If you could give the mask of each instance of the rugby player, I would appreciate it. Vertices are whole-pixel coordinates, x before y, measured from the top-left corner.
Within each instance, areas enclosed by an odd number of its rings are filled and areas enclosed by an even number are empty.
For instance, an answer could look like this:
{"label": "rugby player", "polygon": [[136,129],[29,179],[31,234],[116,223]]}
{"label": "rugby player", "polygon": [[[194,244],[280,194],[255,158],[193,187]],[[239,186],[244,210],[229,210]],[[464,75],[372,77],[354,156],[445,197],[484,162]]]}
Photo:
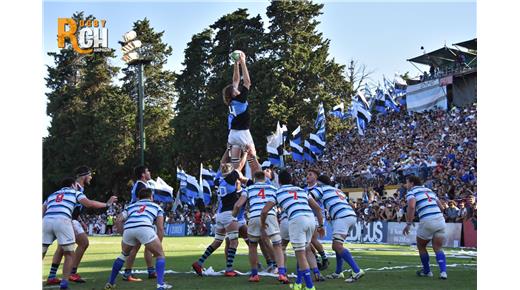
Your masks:
{"label": "rugby player", "polygon": [[[136,180],[131,190],[131,204],[135,203],[138,199],[137,194],[141,190],[149,187],[148,181],[152,179],[151,177],[151,173],[146,166],[141,165],[134,168],[134,172]],[[126,267],[124,271],[123,278],[124,281],[133,282],[141,282],[142,280],[132,274],[132,270],[135,259],[138,252],[141,246],[141,243],[136,243],[134,247],[130,252],[126,260]],[[147,267],[148,278],[153,279],[157,278],[157,274],[153,265],[153,257],[151,252],[145,248],[144,256]],[[162,242],[162,235],[161,240]]]}
{"label": "rugby player", "polygon": [[[250,282],[258,282],[260,279],[258,273],[258,258],[257,247],[263,232],[260,225],[260,216],[263,208],[268,200],[274,200],[275,195],[277,188],[266,183],[266,178],[263,171],[256,171],[254,175],[255,183],[248,181],[248,186],[234,206],[233,216],[237,215],[239,211],[247,201],[249,216],[248,228],[249,248],[249,257],[251,268],[251,273],[249,279]],[[281,245],[281,240],[279,227],[275,209],[274,208],[269,211],[266,221],[269,226],[265,231],[266,236],[268,236],[272,242],[279,275],[278,280],[285,284],[289,283],[286,274],[286,270]]]}
{"label": "rugby player", "polygon": [[[233,207],[240,196],[242,191],[241,183],[247,183],[247,178],[244,177],[240,171],[245,164],[247,155],[245,153],[239,164],[239,170],[235,169],[231,163],[223,163],[221,166],[222,179],[220,182],[217,193],[220,205],[217,212],[216,221],[216,231],[214,241],[207,248],[202,256],[192,264],[192,267],[199,276],[202,276],[204,262],[214,251],[220,247],[227,235],[230,241],[227,253],[225,276],[234,277],[238,274],[233,269],[233,264],[238,244],[238,223],[236,218],[232,214]],[[225,160],[225,153],[222,160]]]}
{"label": "rugby player", "polygon": [[74,248],[75,238],[72,220],[72,213],[76,205],[79,203],[88,208],[107,208],[117,201],[117,197],[111,196],[107,203],[100,202],[88,199],[83,193],[75,189],[76,182],[74,178],[69,177],[64,179],[61,183],[62,188],[48,196],[42,207],[43,216],[42,235],[42,261],[45,256],[48,248],[57,238],[58,244],[62,248],[64,257],[63,278],[60,282],[60,289],[68,289],[68,283],[70,274],[74,261]]}
{"label": "rugby player", "polygon": [[[234,64],[234,68],[232,84],[225,87],[222,92],[223,94],[223,101],[229,107],[228,124],[228,128],[229,132],[228,137],[228,147],[232,165],[235,169],[239,168],[240,158],[242,151],[246,151],[246,147],[249,147],[255,157],[256,155],[255,146],[249,129],[250,127],[250,115],[248,105],[248,98],[251,82],[246,63],[244,53],[240,52],[239,60]],[[240,84],[240,77],[239,66],[241,67],[243,80],[243,85]]]}
{"label": "rugby player", "polygon": [[[77,272],[77,270],[84,254],[89,245],[88,235],[84,232],[88,229],[86,225],[81,219],[80,215],[83,209],[82,205],[78,204],[74,209],[72,215],[72,221],[77,247],[74,254],[74,260],[69,281],[80,283],[84,283],[85,281]],[[88,166],[79,166],[75,171],[76,180],[75,189],[83,193],[86,185],[90,185],[92,178],[92,172]],[[46,284],[49,285],[58,285],[61,281],[56,275],[58,268],[63,256],[63,249],[59,245],[53,257],[50,270]]]}
{"label": "rugby player", "polygon": [[343,271],[343,260],[347,262],[352,268],[352,275],[344,281],[351,283],[356,281],[363,277],[366,272],[359,268],[348,249],[344,248],[343,244],[351,227],[355,226],[357,221],[357,217],[349,202],[349,198],[344,195],[342,191],[333,187],[330,178],[326,175],[320,175],[317,179],[320,184],[311,188],[309,192],[312,197],[323,204],[329,213],[332,220],[333,236],[332,248],[336,254],[336,259],[337,263],[335,272],[328,277],[333,279],[344,278]]}
{"label": "rugby player", "polygon": [[[320,255],[322,260],[321,263],[318,263],[318,268],[313,270],[317,280],[322,280],[320,275],[319,270],[327,270],[329,263],[328,258],[324,250],[323,245],[319,242],[317,232],[314,232],[312,239],[312,245]],[[316,169],[309,169],[306,177],[307,187],[303,188],[308,192],[313,188],[317,186],[317,180],[319,173]],[[316,200],[322,210],[322,214],[325,218],[325,213],[322,202],[318,200]],[[315,256],[315,259],[318,260],[317,256]],[[317,224],[317,219],[315,219],[315,220]]]}
{"label": "rugby player", "polygon": [[[160,206],[153,202],[152,193],[152,189],[148,188],[142,188],[137,194],[138,200],[122,212],[117,219],[118,229],[122,229],[122,223],[124,220],[124,228],[121,246],[122,251],[120,256],[114,261],[109,279],[105,286],[104,290],[115,289],[115,280],[130,253],[137,245],[144,244],[146,249],[156,257],[156,261],[155,266],[157,270],[157,290],[171,289],[171,285],[164,283],[165,257],[161,242],[164,235],[164,212]],[[155,224],[157,232],[153,229]]]}
{"label": "rugby player", "polygon": [[[279,175],[279,181],[281,186],[277,191],[275,197],[268,200],[261,213],[261,226],[265,231],[268,227],[267,218],[271,209],[278,203],[287,215],[289,226],[289,239],[294,249],[297,261],[297,277],[295,283],[291,285],[291,289],[307,289],[311,290],[315,289],[311,276],[308,259],[313,256],[310,247],[311,240],[315,229],[315,224],[313,212],[318,218],[318,232],[320,236],[324,236],[323,221],[323,217],[319,206],[308,194],[305,190],[296,186],[292,185],[292,176],[288,171],[282,170]],[[305,287],[302,286],[302,281],[305,281]]]}
{"label": "rugby player", "polygon": [[405,186],[408,190],[406,195],[407,205],[407,209],[406,218],[407,224],[403,231],[403,235],[408,235],[413,224],[414,218],[416,212],[419,219],[419,224],[416,237],[417,246],[423,267],[421,270],[417,271],[417,275],[423,277],[433,277],[429,263],[429,255],[426,248],[428,243],[432,240],[432,246],[436,256],[436,259],[440,269],[440,279],[447,280],[446,258],[442,248],[445,237],[446,225],[442,211],[440,210],[441,205],[435,193],[428,188],[423,186],[420,178],[413,175],[406,176],[406,182]]}

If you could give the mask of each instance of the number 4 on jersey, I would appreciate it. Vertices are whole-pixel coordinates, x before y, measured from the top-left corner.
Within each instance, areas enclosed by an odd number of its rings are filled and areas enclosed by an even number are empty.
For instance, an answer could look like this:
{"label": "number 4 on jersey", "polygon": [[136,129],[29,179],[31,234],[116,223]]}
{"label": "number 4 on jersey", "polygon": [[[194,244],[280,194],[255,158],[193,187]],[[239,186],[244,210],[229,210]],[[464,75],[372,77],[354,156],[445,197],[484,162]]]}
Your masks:
{"label": "number 4 on jersey", "polygon": [[262,199],[265,199],[265,191],[264,189],[260,189],[259,194],[258,192],[258,196]]}

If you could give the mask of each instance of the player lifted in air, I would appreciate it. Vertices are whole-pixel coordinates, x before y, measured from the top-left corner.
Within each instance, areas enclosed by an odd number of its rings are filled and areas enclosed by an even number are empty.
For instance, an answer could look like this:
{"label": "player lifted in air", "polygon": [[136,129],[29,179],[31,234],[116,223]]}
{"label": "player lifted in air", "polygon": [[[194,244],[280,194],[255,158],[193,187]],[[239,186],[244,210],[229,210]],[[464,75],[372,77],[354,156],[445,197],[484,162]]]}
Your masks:
{"label": "player lifted in air", "polygon": [[84,206],[90,208],[108,208],[118,199],[114,195],[106,203],[90,200],[81,192],[75,189],[76,182],[74,178],[65,178],[62,182],[62,188],[48,196],[44,203],[42,208],[43,212],[42,240],[42,260],[45,256],[48,248],[57,238],[59,246],[63,249],[63,254],[65,257],[63,269],[63,276],[60,285],[60,289],[68,289],[68,282],[70,274],[74,261],[74,248],[75,238],[72,220],[72,213],[76,205],[80,203]]}
{"label": "player lifted in air", "polygon": [[[137,244],[144,244],[146,249],[156,257],[157,285],[157,290],[171,289],[171,285],[164,283],[165,257],[161,242],[164,235],[164,213],[161,207],[152,201],[152,190],[149,188],[143,188],[136,194],[139,200],[132,204],[119,215],[118,222],[118,230],[122,225],[122,221],[124,221],[124,229],[121,246],[122,252],[120,256],[114,261],[111,274],[104,290],[115,289],[115,280],[131,251]],[[157,234],[154,229],[154,224],[156,225]]]}
{"label": "player lifted in air", "polygon": [[[241,50],[239,59],[235,62],[232,83],[223,89],[223,101],[229,107],[228,124],[228,128],[229,132],[228,137],[228,146],[232,164],[235,169],[239,168],[240,157],[243,151],[245,152],[247,146],[252,152],[252,154],[256,156],[255,147],[251,134],[249,130],[250,126],[250,118],[248,102],[248,98],[251,82],[246,64],[245,54]],[[243,80],[243,84],[240,84],[240,77],[239,66],[241,67]]]}
{"label": "player lifted in air", "polygon": [[[313,283],[309,266],[308,259],[313,256],[310,247],[311,240],[315,229],[315,224],[313,212],[318,218],[318,231],[321,237],[324,235],[323,222],[323,218],[320,207],[313,199],[309,197],[307,192],[301,188],[292,185],[292,176],[288,171],[282,170],[279,175],[279,180],[281,187],[277,190],[275,198],[270,199],[266,204],[262,210],[261,217],[261,227],[266,230],[270,226],[267,222],[267,218],[271,210],[276,204],[280,205],[287,214],[289,225],[289,238],[295,252],[297,263],[297,277],[295,283],[291,285],[292,289],[302,290],[315,289]],[[305,281],[305,287],[302,286],[302,281]]]}
{"label": "player lifted in air", "polygon": [[[249,257],[251,268],[250,282],[258,282],[260,279],[258,275],[258,260],[257,247],[262,235],[262,231],[260,221],[261,212],[268,200],[274,200],[277,188],[267,183],[265,173],[260,170],[260,166],[254,157],[254,165],[253,167],[255,183],[248,181],[248,186],[234,206],[233,215],[236,216],[239,210],[247,202],[249,217],[248,227],[249,247]],[[273,208],[268,213],[266,220],[268,226],[265,232],[272,242],[274,250],[275,259],[278,266],[278,271],[279,275],[278,280],[285,284],[289,283],[287,278],[282,249],[281,248],[281,240],[279,227],[275,209]]]}
{"label": "player lifted in air", "polygon": [[426,246],[432,240],[432,246],[436,256],[436,259],[440,269],[440,279],[447,279],[446,263],[446,258],[442,248],[445,237],[445,232],[446,226],[443,214],[440,209],[441,205],[435,193],[428,188],[423,186],[420,178],[413,175],[406,176],[406,187],[408,191],[406,197],[408,207],[406,217],[407,224],[403,231],[403,235],[408,235],[413,224],[414,217],[416,212],[419,219],[419,224],[416,237],[418,249],[423,268],[417,272],[417,275],[423,277],[432,277],[433,275],[430,269],[429,256]]}
{"label": "player lifted in air", "polygon": [[342,191],[333,187],[330,178],[325,175],[320,175],[317,180],[320,184],[310,189],[309,193],[312,197],[323,204],[329,213],[332,220],[333,236],[332,248],[336,254],[336,259],[337,263],[335,272],[328,277],[333,279],[344,278],[343,271],[343,260],[347,262],[351,267],[353,272],[351,277],[347,278],[345,281],[350,283],[358,280],[365,274],[363,270],[359,268],[348,249],[344,248],[343,244],[351,227],[355,225],[357,221],[357,217],[349,202],[348,197],[345,196]]}

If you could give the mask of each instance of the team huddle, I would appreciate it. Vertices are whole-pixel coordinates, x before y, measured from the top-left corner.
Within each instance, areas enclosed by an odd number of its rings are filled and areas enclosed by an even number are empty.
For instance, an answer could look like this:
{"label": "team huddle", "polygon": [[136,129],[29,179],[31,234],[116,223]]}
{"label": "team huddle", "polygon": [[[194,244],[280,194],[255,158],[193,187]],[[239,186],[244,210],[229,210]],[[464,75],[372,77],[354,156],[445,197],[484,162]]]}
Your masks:
{"label": "team huddle", "polygon": [[[327,279],[344,279],[343,268],[344,261],[351,267],[351,276],[344,281],[351,283],[357,281],[366,274],[358,265],[344,244],[349,231],[357,222],[357,217],[348,197],[340,190],[334,187],[330,177],[312,169],[307,170],[305,189],[295,185],[291,173],[282,169],[277,175],[268,162],[259,163],[250,130],[250,117],[247,99],[251,85],[244,52],[239,52],[234,68],[232,84],[223,89],[223,101],[229,108],[228,126],[229,132],[227,145],[215,181],[217,189],[218,205],[214,240],[191,266],[197,275],[204,276],[204,264],[214,251],[225,243],[226,267],[224,275],[230,277],[238,276],[233,267],[240,237],[248,245],[250,268],[249,282],[260,282],[259,269],[258,245],[268,265],[266,271],[277,275],[281,284],[290,284],[291,289],[315,289],[314,283],[326,280],[319,272],[328,268],[329,262],[323,246],[317,239],[325,235],[324,222],[329,217],[332,225],[332,248],[336,256],[336,269]],[[106,203],[90,200],[83,194],[84,187],[90,183],[93,174],[87,166],[76,169],[75,178],[65,178],[62,182],[61,189],[48,196],[43,205],[43,260],[49,246],[57,239],[58,245],[47,281],[48,285],[60,284],[60,289],[68,289],[69,281],[85,283],[77,272],[81,259],[88,246],[88,237],[79,215],[82,207],[97,208],[108,208],[118,199],[113,195]],[[157,289],[168,289],[173,287],[164,281],[165,257],[162,245],[164,233],[164,211],[153,199],[154,192],[148,183],[152,176],[146,166],[138,166],[134,170],[136,180],[131,192],[131,203],[116,220],[118,229],[122,230],[121,255],[116,258],[104,289],[115,289],[116,279],[124,265],[123,280],[131,282],[143,281],[132,274],[133,263],[141,245],[145,246],[145,259],[148,270],[148,278],[157,280]],[[440,279],[447,279],[446,258],[442,250],[446,225],[435,193],[421,185],[421,179],[410,175],[407,179],[407,225],[402,233],[407,236],[417,213],[419,220],[417,235],[417,245],[423,267],[417,274],[424,277],[432,277],[426,245],[431,241],[440,270]],[[296,280],[289,282],[286,250],[290,241],[296,257]],[[64,255],[63,278],[59,280],[55,274]],[[251,179],[243,175],[247,163],[252,173]]]}

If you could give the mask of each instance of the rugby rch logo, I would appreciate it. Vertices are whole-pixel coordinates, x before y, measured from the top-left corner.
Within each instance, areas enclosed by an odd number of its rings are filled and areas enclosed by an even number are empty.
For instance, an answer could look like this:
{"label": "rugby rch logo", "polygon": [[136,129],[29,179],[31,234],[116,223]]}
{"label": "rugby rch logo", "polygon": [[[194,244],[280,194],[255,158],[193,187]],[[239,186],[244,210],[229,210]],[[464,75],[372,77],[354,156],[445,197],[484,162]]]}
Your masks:
{"label": "rugby rch logo", "polygon": [[75,51],[81,54],[89,54],[95,52],[101,52],[108,51],[108,30],[106,27],[106,20],[79,20],[79,22],[71,18],[58,18],[58,48],[65,48],[65,40],[68,38],[72,46]]}

